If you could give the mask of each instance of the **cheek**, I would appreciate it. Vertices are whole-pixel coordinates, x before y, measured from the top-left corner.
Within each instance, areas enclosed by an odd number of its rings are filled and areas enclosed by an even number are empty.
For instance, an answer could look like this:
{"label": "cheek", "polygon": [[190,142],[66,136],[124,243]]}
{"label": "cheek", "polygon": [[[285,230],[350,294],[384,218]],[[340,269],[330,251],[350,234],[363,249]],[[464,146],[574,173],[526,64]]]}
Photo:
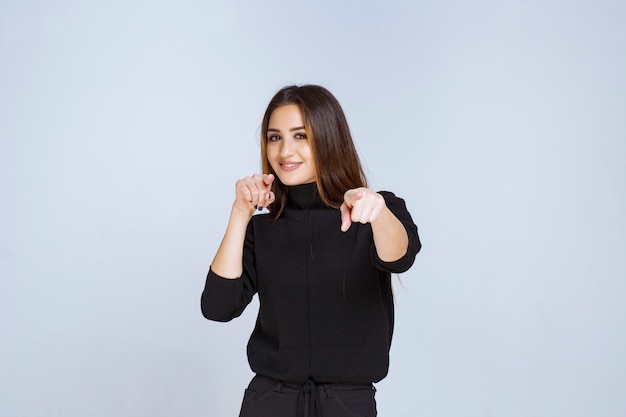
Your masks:
{"label": "cheek", "polygon": [[316,163],[314,155],[312,150],[309,146],[308,151],[308,156],[312,166],[313,167],[315,168],[316,167]]}
{"label": "cheek", "polygon": [[274,171],[274,172],[278,172],[280,167],[278,166],[278,162],[280,159],[280,153],[275,146],[270,150],[269,148],[267,151],[267,160]]}
{"label": "cheek", "polygon": [[303,145],[302,153],[308,158],[312,160],[313,158],[313,153],[310,144],[307,143]]}
{"label": "cheek", "polygon": [[277,155],[276,147],[274,146],[267,146],[266,151],[266,155],[267,159],[271,162],[271,161],[276,159]]}

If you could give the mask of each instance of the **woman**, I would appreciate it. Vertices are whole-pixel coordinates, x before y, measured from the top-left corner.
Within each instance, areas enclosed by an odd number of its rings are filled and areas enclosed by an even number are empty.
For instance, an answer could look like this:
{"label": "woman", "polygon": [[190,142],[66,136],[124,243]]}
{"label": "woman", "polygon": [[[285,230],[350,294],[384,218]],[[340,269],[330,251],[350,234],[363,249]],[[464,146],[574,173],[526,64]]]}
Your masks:
{"label": "woman", "polygon": [[235,198],[226,232],[209,270],[201,301],[203,315],[210,320],[228,321],[240,315],[255,293],[259,295],[260,306],[256,325],[248,344],[248,361],[256,375],[245,392],[240,417],[352,416],[376,416],[373,382],[378,382],[387,375],[394,318],[391,273],[405,272],[411,265],[421,246],[416,227],[402,200],[389,192],[375,192],[369,189],[342,109],[333,94],[319,85],[286,86],[272,98],[261,123],[262,172],[237,181]]}

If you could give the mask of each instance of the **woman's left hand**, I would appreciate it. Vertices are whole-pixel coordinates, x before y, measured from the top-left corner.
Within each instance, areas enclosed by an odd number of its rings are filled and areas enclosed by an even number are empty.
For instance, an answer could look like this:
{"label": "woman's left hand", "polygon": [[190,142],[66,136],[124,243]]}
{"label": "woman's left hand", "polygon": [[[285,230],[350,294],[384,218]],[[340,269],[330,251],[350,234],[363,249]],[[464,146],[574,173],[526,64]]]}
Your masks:
{"label": "woman's left hand", "polygon": [[340,228],[344,232],[350,228],[352,222],[359,222],[363,224],[375,221],[386,206],[384,198],[379,194],[368,188],[363,187],[349,190],[344,194],[344,201],[340,207],[342,223]]}

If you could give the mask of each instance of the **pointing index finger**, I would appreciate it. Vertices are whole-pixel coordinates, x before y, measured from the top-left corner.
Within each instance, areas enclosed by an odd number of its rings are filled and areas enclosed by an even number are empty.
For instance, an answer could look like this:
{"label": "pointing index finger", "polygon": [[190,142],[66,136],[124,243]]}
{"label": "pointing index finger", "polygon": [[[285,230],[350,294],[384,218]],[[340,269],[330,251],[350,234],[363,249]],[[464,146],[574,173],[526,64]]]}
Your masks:
{"label": "pointing index finger", "polygon": [[356,189],[352,189],[354,190],[348,190],[344,195],[344,201],[351,207],[360,199],[363,197],[363,193]]}
{"label": "pointing index finger", "polygon": [[263,178],[263,181],[267,186],[271,185],[275,178],[273,174],[264,174],[262,178]]}

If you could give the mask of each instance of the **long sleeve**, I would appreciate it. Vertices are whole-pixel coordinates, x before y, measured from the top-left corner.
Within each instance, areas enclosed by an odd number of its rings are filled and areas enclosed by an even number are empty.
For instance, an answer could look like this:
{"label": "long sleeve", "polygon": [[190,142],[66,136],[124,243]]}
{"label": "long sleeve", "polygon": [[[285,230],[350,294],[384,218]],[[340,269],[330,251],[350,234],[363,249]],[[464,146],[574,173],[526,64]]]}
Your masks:
{"label": "long sleeve", "polygon": [[406,254],[396,261],[390,262],[383,261],[378,257],[375,246],[372,243],[371,255],[374,265],[378,268],[387,272],[394,273],[401,273],[407,271],[413,264],[416,256],[421,248],[421,244],[418,233],[417,227],[408,211],[404,200],[387,191],[381,191],[380,193],[383,197],[388,208],[404,226],[408,236],[408,246]]}
{"label": "long sleeve", "polygon": [[259,312],[247,349],[249,363],[253,372],[284,381],[294,382],[307,380],[361,383],[381,381],[388,372],[390,347],[393,335],[394,313],[391,273],[404,272],[411,266],[421,246],[417,230],[403,200],[388,192],[381,192],[389,209],[400,221],[408,235],[407,253],[394,262],[384,262],[377,256],[371,224],[354,223],[346,232],[341,231],[341,211],[324,205],[314,183],[290,187],[286,206],[279,219],[273,222],[265,215],[253,216],[249,223],[244,243],[242,276],[235,279],[221,278],[210,269],[202,297],[203,315],[211,320],[228,321],[240,315],[256,293],[259,298]]}
{"label": "long sleeve", "polygon": [[201,299],[201,309],[204,317],[211,320],[225,322],[240,316],[256,292],[256,274],[253,245],[253,233],[252,222],[249,222],[244,243],[243,270],[241,277],[234,279],[225,278],[218,275],[211,269],[209,269]]}

